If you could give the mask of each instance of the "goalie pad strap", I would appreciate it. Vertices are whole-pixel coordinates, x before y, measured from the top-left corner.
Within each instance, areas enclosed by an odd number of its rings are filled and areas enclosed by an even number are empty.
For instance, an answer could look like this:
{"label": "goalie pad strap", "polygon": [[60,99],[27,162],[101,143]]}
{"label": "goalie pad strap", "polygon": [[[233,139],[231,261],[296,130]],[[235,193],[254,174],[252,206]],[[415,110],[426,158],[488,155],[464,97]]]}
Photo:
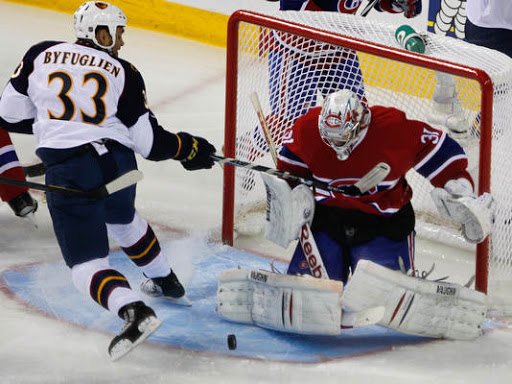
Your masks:
{"label": "goalie pad strap", "polygon": [[338,281],[312,278],[308,276],[299,276],[283,275],[264,271],[244,269],[224,271],[220,276],[218,283],[217,298],[217,310],[220,316],[227,320],[237,322],[257,325],[261,327],[298,334],[339,335],[341,331],[341,319],[342,315],[341,298],[343,291],[343,283]]}
{"label": "goalie pad strap", "polygon": [[486,295],[454,283],[436,282],[408,276],[400,272],[388,269],[367,260],[361,260],[358,264],[356,270],[343,296],[343,305],[355,311],[359,311],[381,304],[385,305],[385,313],[379,325],[405,333],[429,337],[461,339],[473,339],[481,334],[481,327],[486,314]]}

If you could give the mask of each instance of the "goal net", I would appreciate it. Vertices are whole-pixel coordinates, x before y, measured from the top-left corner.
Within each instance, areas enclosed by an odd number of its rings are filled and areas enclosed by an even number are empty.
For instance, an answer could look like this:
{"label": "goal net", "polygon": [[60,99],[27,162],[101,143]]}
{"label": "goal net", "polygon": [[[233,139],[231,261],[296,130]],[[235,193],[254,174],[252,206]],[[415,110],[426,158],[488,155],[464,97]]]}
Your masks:
{"label": "goal net", "polygon": [[[425,54],[410,52],[400,47],[395,37],[396,25],[384,24],[351,15],[328,12],[277,12],[263,15],[247,11],[238,11],[231,16],[228,27],[226,102],[225,156],[275,167],[250,98],[254,91],[258,95],[277,150],[281,147],[284,134],[295,119],[320,102],[321,98],[341,88],[349,88],[361,96],[370,105],[392,106],[406,112],[408,118],[419,120],[446,131],[462,145],[469,157],[470,171],[480,192],[490,191],[496,200],[495,224],[488,240],[476,246],[464,242],[456,224],[439,215],[430,196],[432,185],[412,170],[408,173],[407,178],[413,189],[413,204],[417,217],[417,236],[445,243],[452,247],[461,247],[475,254],[475,289],[486,292],[493,298],[493,307],[501,307],[500,314],[512,310],[506,298],[512,290],[512,168],[508,162],[512,135],[509,123],[512,105],[512,61],[508,56],[452,38],[424,32],[427,44]],[[263,230],[265,209],[265,189],[259,175],[252,170],[224,166],[223,241],[231,245],[235,234],[255,235]]]}

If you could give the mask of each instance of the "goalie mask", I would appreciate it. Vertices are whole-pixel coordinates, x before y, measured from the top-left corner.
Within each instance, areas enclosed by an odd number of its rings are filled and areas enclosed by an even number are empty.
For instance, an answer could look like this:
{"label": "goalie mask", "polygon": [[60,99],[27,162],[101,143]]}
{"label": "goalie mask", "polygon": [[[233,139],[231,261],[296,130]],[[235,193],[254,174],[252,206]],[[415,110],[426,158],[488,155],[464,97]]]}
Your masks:
{"label": "goalie mask", "polygon": [[[97,46],[108,50],[114,47],[116,40],[116,31],[118,26],[122,27],[126,27],[127,18],[120,8],[105,2],[95,1],[89,1],[82,4],[77,10],[74,15],[73,23],[77,39],[83,39],[92,40]],[[112,38],[112,44],[109,46],[104,46],[99,43],[96,38],[96,28],[99,26],[106,26]]]}
{"label": "goalie mask", "polygon": [[354,92],[345,89],[331,94],[327,96],[323,103],[318,122],[320,136],[324,142],[332,148],[336,153],[339,160],[346,160],[349,156],[354,146],[358,139],[362,128],[366,128],[370,122],[371,114],[369,110],[363,105],[358,97]]}

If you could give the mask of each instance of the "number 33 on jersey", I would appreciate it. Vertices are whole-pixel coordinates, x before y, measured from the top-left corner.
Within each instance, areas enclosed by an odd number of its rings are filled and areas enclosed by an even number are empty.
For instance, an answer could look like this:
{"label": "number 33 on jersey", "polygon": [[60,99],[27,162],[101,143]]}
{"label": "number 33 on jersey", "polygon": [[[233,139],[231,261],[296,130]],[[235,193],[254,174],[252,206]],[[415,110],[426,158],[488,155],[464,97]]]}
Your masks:
{"label": "number 33 on jersey", "polygon": [[[46,41],[31,47],[13,74],[5,92],[16,95],[17,107],[0,106],[3,110],[17,111],[12,120],[21,120],[27,116],[32,116],[35,109],[39,111],[33,125],[33,132],[38,137],[39,147],[58,148],[68,148],[104,138],[113,139],[133,149],[135,145],[130,130],[125,129],[136,124],[140,117],[149,112],[145,96],[145,87],[139,72],[130,64],[105,52],[82,45],[58,42]],[[20,130],[30,130],[32,127],[24,127]]]}

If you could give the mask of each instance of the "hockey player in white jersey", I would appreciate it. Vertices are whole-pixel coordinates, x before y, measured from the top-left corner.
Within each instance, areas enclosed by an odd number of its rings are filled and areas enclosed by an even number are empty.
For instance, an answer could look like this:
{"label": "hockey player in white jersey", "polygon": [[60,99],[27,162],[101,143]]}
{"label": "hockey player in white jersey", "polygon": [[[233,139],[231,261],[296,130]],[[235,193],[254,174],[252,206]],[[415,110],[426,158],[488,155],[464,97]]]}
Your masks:
{"label": "hockey player in white jersey", "polygon": [[[38,143],[36,152],[46,167],[46,184],[87,191],[100,187],[120,176],[137,168],[135,153],[154,161],[169,159],[179,160],[186,170],[212,168],[213,162],[209,156],[216,150],[206,139],[181,132],[174,134],[163,129],[147,106],[143,78],[134,66],[118,57],[119,50],[124,45],[123,36],[126,18],[121,9],[108,3],[89,1],[80,6],[74,16],[74,26],[78,40],[74,43],[47,41],[34,45],[29,49],[4,90],[0,102],[0,123],[6,130],[34,134]],[[81,291],[88,294],[100,305],[125,320],[124,330],[111,341],[109,352],[113,360],[120,358],[155,331],[161,324],[152,309],[145,305],[124,276],[108,264],[109,245],[107,234],[114,238],[130,259],[139,267],[147,279],[140,288],[143,292],[152,296],[161,296],[181,304],[188,304],[183,287],[174,273],[150,225],[134,209],[135,184],[100,200],[48,192],[47,200],[56,235],[66,264],[70,267],[74,285]]]}

